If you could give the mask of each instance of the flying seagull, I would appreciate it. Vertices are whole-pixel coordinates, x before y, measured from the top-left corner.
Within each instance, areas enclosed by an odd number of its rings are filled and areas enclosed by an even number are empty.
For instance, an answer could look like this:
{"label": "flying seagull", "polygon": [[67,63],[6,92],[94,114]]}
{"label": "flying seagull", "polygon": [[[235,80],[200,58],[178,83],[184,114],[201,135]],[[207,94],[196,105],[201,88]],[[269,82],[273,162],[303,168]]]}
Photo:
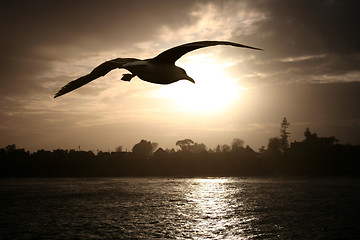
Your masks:
{"label": "flying seagull", "polygon": [[136,76],[145,81],[158,84],[170,84],[180,80],[187,80],[194,83],[196,82],[186,74],[185,70],[175,65],[175,63],[180,57],[189,52],[200,48],[219,45],[226,45],[246,48],[258,50],[263,50],[258,48],[232,42],[224,41],[198,41],[177,46],[169,49],[161,53],[154,58],[142,60],[134,58],[118,58],[104,62],[91,71],[90,73],[75,80],[70,82],[59,90],[55,95],[54,98],[58,97],[76,89],[100,77],[105,75],[112,70],[119,68],[119,69],[123,68],[129,71],[130,73],[123,74],[121,80],[129,81]]}

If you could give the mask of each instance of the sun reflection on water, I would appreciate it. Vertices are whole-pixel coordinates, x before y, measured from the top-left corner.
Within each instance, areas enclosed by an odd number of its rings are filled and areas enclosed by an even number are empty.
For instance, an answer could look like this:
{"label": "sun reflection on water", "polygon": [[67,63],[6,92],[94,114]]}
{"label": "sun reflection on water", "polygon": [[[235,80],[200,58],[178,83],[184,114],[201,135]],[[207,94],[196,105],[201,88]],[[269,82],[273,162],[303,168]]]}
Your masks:
{"label": "sun reflection on water", "polygon": [[197,187],[192,194],[192,199],[202,211],[206,217],[213,217],[222,216],[226,210],[228,206],[227,199],[227,192],[224,183],[227,182],[227,179],[198,179],[194,182],[198,183]]}
{"label": "sun reflection on water", "polygon": [[207,178],[203,179],[193,179],[191,191],[186,195],[187,199],[191,204],[193,208],[190,212],[192,220],[188,224],[192,225],[192,229],[205,238],[228,238],[236,235],[238,240],[242,231],[239,225],[246,219],[241,220],[236,216],[234,207],[239,205],[239,199],[234,199],[234,195],[239,189],[232,186],[230,178]]}

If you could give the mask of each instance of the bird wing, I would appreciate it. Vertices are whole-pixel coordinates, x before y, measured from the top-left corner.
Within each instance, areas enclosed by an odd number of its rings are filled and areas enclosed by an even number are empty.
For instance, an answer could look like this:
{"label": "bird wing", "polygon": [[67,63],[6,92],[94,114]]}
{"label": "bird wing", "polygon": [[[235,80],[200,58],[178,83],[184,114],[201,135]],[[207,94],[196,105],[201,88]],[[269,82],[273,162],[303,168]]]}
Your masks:
{"label": "bird wing", "polygon": [[55,94],[54,98],[58,97],[76,89],[100,77],[105,75],[112,70],[118,68],[123,68],[123,65],[127,63],[132,62],[139,61],[139,59],[129,58],[119,58],[111,60],[110,60],[103,63],[98,66],[91,71],[90,73],[75,80],[70,82],[63,87]]}
{"label": "bird wing", "polygon": [[245,45],[232,42],[224,41],[199,41],[197,42],[193,42],[177,46],[169,49],[161,53],[152,59],[149,60],[151,61],[161,63],[172,63],[174,64],[180,57],[189,52],[200,48],[219,45],[228,45],[238,47],[248,48],[256,50],[263,50],[261,49]]}

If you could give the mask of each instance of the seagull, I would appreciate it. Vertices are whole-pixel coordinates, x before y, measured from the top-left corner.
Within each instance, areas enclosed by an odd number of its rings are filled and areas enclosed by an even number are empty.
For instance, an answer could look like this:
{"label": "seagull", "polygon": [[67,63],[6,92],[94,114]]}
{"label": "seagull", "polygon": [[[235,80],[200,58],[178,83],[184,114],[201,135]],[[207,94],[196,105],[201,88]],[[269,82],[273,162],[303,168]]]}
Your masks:
{"label": "seagull", "polygon": [[201,48],[219,45],[227,45],[237,47],[247,48],[257,50],[262,50],[262,49],[227,41],[198,41],[180,45],[166,50],[155,57],[154,58],[142,60],[134,58],[118,58],[106,61],[95,68],[88,74],[68,83],[55,94],[54,99],[78,88],[100,77],[104,76],[112,70],[122,68],[128,70],[130,73],[123,74],[121,80],[126,81],[130,81],[133,77],[137,76],[141,79],[148,82],[158,84],[170,84],[182,80],[187,80],[193,83],[196,83],[192,78],[188,76],[185,70],[175,65],[175,62],[182,56],[191,51]]}

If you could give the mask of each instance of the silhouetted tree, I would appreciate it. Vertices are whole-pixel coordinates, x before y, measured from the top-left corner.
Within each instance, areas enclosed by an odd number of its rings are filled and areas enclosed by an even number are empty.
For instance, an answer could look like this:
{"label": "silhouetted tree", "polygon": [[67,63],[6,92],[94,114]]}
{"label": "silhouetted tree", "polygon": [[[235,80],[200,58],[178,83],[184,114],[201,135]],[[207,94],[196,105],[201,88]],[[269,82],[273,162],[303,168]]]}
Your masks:
{"label": "silhouetted tree", "polygon": [[[0,149],[0,177],[41,177],[60,176],[65,177],[128,176],[235,176],[270,174],[302,175],[306,174],[319,175],[341,174],[360,175],[360,165],[359,160],[360,146],[338,144],[338,140],[334,137],[320,137],[307,128],[304,133],[305,137],[304,141],[291,143],[291,147],[284,151],[282,138],[278,137],[269,139],[268,146],[260,148],[260,153],[256,153],[248,146],[244,147],[244,141],[237,138],[233,140],[232,145],[219,145],[213,150],[207,150],[206,145],[202,143],[197,143],[190,139],[179,140],[175,143],[182,150],[166,149],[158,148],[158,144],[143,140],[134,145],[131,153],[123,152],[121,147],[116,148],[117,152],[105,152],[99,151],[96,156],[92,151],[65,150],[59,149],[51,151],[39,150],[31,154],[23,149],[19,149],[13,144]],[[288,134],[285,127],[289,125],[284,123],[284,133]],[[138,161],[142,159],[149,159],[146,161]]]}
{"label": "silhouetted tree", "polygon": [[153,142],[151,143],[152,145],[152,151],[155,152],[159,145],[158,143]]}
{"label": "silhouetted tree", "polygon": [[154,146],[153,145],[150,141],[142,140],[141,141],[133,146],[132,151],[135,157],[140,158],[147,158],[151,156],[154,150]]}
{"label": "silhouetted tree", "polygon": [[315,133],[311,133],[308,127],[307,127],[304,133],[305,139],[305,141],[311,142],[315,140],[316,138],[317,140],[317,134]]}
{"label": "silhouetted tree", "polygon": [[225,144],[224,143],[221,147],[222,152],[226,153],[224,152],[230,152],[231,151],[231,147],[229,145]]}
{"label": "silhouetted tree", "polygon": [[225,144],[222,145],[218,144],[214,150],[214,152],[218,153],[222,153],[229,152],[231,151],[231,147],[229,145]]}
{"label": "silhouetted tree", "polygon": [[176,145],[180,147],[182,152],[190,152],[195,153],[206,152],[206,145],[202,143],[197,143],[190,139],[185,139],[183,140],[178,140],[176,143]]}
{"label": "silhouetted tree", "polygon": [[338,142],[338,141],[339,140],[332,136],[333,137],[318,137],[316,133],[311,133],[309,129],[308,127],[304,133],[305,138],[304,143],[311,145],[318,148],[329,148]]}
{"label": "silhouetted tree", "polygon": [[16,148],[16,145],[14,144],[10,145],[8,145],[5,147],[5,151],[8,153],[15,152]]}
{"label": "silhouetted tree", "polygon": [[188,149],[192,152],[197,153],[204,152],[208,151],[206,149],[206,145],[203,143],[196,143],[196,142],[192,145],[190,145],[190,149]]}
{"label": "silhouetted tree", "polygon": [[165,151],[169,154],[174,154],[176,152],[174,148],[168,149],[170,148],[166,148]]}
{"label": "silhouetted tree", "polygon": [[164,150],[162,149],[164,148],[158,148],[154,153],[154,157],[158,158],[161,157],[166,156],[168,153]]}
{"label": "silhouetted tree", "polygon": [[239,149],[244,149],[244,141],[242,139],[236,138],[234,139],[233,139],[231,147],[231,151],[235,152],[236,151],[241,150]]}
{"label": "silhouetted tree", "polygon": [[221,152],[221,145],[219,144],[214,148],[214,152],[219,153]]}
{"label": "silhouetted tree", "polygon": [[264,152],[265,159],[264,163],[263,163],[267,173],[281,173],[284,166],[285,165],[283,152],[282,151],[281,139],[278,137],[273,137],[275,138],[270,138],[268,143],[268,147],[265,153]]}
{"label": "silhouetted tree", "polygon": [[270,153],[274,153],[276,154],[280,153],[282,145],[281,143],[281,139],[277,137],[273,137],[275,138],[270,138],[269,140],[268,147],[267,151]]}
{"label": "silhouetted tree", "polygon": [[190,151],[190,146],[194,144],[194,141],[190,139],[185,139],[183,140],[178,140],[176,143],[176,145],[180,147],[182,151]]}
{"label": "silhouetted tree", "polygon": [[280,145],[281,149],[283,152],[290,147],[289,146],[288,138],[290,134],[291,133],[287,132],[287,128],[291,125],[290,124],[285,117],[284,118],[281,124],[280,131]]}
{"label": "silhouetted tree", "polygon": [[266,151],[266,150],[265,146],[261,146],[259,149],[259,153],[265,153]]}
{"label": "silhouetted tree", "polygon": [[245,152],[250,153],[255,153],[255,152],[248,144],[244,149]]}
{"label": "silhouetted tree", "polygon": [[119,145],[119,146],[115,148],[115,152],[122,152],[123,146]]}

